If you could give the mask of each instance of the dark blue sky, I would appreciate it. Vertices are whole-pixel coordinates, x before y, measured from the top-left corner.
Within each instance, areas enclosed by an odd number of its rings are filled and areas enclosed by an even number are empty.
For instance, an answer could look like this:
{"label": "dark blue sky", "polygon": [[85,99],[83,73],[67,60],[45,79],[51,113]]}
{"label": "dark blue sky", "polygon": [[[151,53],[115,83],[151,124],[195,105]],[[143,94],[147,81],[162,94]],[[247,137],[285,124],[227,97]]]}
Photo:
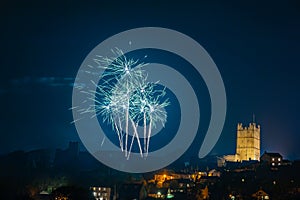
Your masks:
{"label": "dark blue sky", "polygon": [[[85,57],[97,44],[114,34],[136,27],[153,26],[169,28],[182,32],[199,42],[209,53],[219,68],[226,88],[228,104],[227,119],[220,139],[212,152],[216,154],[234,153],[237,122],[248,123],[252,121],[252,114],[255,113],[257,123],[261,124],[262,150],[281,152],[284,157],[292,159],[300,158],[300,136],[298,128],[300,121],[298,116],[300,109],[299,80],[300,4],[296,1],[286,1],[281,3],[253,1],[249,2],[229,1],[224,2],[206,1],[130,1],[121,3],[116,1],[63,1],[58,3],[37,1],[18,1],[1,3],[0,8],[1,35],[0,40],[1,47],[0,72],[0,100],[1,104],[0,127],[1,138],[0,143],[0,154],[20,149],[27,150],[38,148],[47,148],[66,147],[68,140],[79,141],[74,125],[69,124],[72,120],[71,108],[72,80]],[[200,148],[194,143],[189,152],[195,152]]]}

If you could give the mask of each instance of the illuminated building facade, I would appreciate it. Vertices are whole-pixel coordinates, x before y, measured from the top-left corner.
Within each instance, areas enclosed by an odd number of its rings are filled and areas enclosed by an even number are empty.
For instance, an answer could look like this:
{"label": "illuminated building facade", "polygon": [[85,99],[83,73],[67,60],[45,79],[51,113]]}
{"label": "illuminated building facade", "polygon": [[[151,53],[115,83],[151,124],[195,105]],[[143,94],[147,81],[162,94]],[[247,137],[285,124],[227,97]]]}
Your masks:
{"label": "illuminated building facade", "polygon": [[91,187],[90,189],[92,190],[94,198],[96,199],[94,200],[110,200],[111,198],[111,188],[103,187]]}
{"label": "illuminated building facade", "polygon": [[260,126],[255,124],[254,122],[249,124],[249,127],[245,127],[240,123],[238,124],[237,129],[237,140],[236,153],[241,161],[256,160],[260,161]]}

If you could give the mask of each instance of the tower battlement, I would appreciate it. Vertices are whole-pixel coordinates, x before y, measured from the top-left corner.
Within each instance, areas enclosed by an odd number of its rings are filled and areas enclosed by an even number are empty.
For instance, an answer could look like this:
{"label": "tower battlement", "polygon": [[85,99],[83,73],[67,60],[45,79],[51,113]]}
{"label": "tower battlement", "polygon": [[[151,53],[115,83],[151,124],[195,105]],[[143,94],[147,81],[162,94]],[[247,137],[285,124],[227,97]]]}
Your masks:
{"label": "tower battlement", "polygon": [[252,122],[254,123],[249,123],[249,125],[247,128],[245,125],[244,127],[242,123],[238,123],[237,128],[238,131],[249,130],[256,130],[256,129],[260,130],[260,125],[256,125],[256,123]]}

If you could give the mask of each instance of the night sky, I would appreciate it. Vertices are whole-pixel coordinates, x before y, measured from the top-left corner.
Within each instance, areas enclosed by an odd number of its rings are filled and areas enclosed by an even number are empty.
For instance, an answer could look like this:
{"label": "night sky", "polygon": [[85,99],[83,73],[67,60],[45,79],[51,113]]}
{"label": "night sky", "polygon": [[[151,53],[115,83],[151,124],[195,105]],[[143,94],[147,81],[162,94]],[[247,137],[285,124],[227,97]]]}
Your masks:
{"label": "night sky", "polygon": [[[299,79],[300,17],[300,4],[296,1],[285,1],[281,3],[253,1],[241,2],[229,1],[223,2],[205,1],[198,3],[187,1],[156,1],[152,0],[120,2],[112,1],[63,1],[58,3],[39,1],[23,1],[1,2],[0,7],[1,36],[0,83],[0,100],[1,104],[0,127],[1,138],[0,149],[1,154],[17,150],[31,150],[39,148],[65,148],[69,141],[80,141],[74,125],[70,123],[73,119],[70,109],[72,98],[72,85],[78,69],[86,56],[94,47],[107,38],[122,31],[134,28],[152,26],[170,28],[181,32],[193,38],[205,48],[217,65],[223,78],[227,95],[227,117],[222,134],[211,154],[235,154],[236,129],[237,123],[247,124],[252,121],[253,112],[255,114],[256,122],[261,125],[261,151],[279,152],[287,159],[300,159],[299,113],[300,109]],[[199,146],[196,141],[187,152],[196,157]]]}

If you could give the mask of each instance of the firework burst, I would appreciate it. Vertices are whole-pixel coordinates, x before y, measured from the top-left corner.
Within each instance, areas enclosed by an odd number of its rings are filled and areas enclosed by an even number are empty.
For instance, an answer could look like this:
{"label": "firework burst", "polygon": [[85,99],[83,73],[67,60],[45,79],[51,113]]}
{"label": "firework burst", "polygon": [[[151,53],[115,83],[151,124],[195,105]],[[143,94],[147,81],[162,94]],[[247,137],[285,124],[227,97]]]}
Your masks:
{"label": "firework burst", "polygon": [[[97,65],[97,70],[104,70],[101,74],[101,84],[92,82],[96,87],[96,91],[81,90],[86,96],[87,101],[83,102],[85,106],[78,106],[74,107],[80,114],[85,115],[93,113],[90,117],[101,117],[102,121],[110,125],[113,131],[117,134],[121,151],[124,153],[128,160],[135,140],[138,146],[141,157],[147,157],[149,152],[149,146],[153,128],[155,128],[157,123],[165,124],[167,119],[167,113],[164,108],[169,105],[169,100],[165,97],[166,93],[165,88],[159,89],[159,82],[152,83],[147,81],[147,74],[143,68],[148,64],[132,59],[128,59],[120,49],[113,50],[115,56],[111,58],[97,56],[94,60]],[[138,133],[138,126],[142,126],[144,133]],[[139,140],[142,134],[143,143]],[[130,130],[132,136],[129,142]],[[93,73],[96,75],[99,73]]]}

